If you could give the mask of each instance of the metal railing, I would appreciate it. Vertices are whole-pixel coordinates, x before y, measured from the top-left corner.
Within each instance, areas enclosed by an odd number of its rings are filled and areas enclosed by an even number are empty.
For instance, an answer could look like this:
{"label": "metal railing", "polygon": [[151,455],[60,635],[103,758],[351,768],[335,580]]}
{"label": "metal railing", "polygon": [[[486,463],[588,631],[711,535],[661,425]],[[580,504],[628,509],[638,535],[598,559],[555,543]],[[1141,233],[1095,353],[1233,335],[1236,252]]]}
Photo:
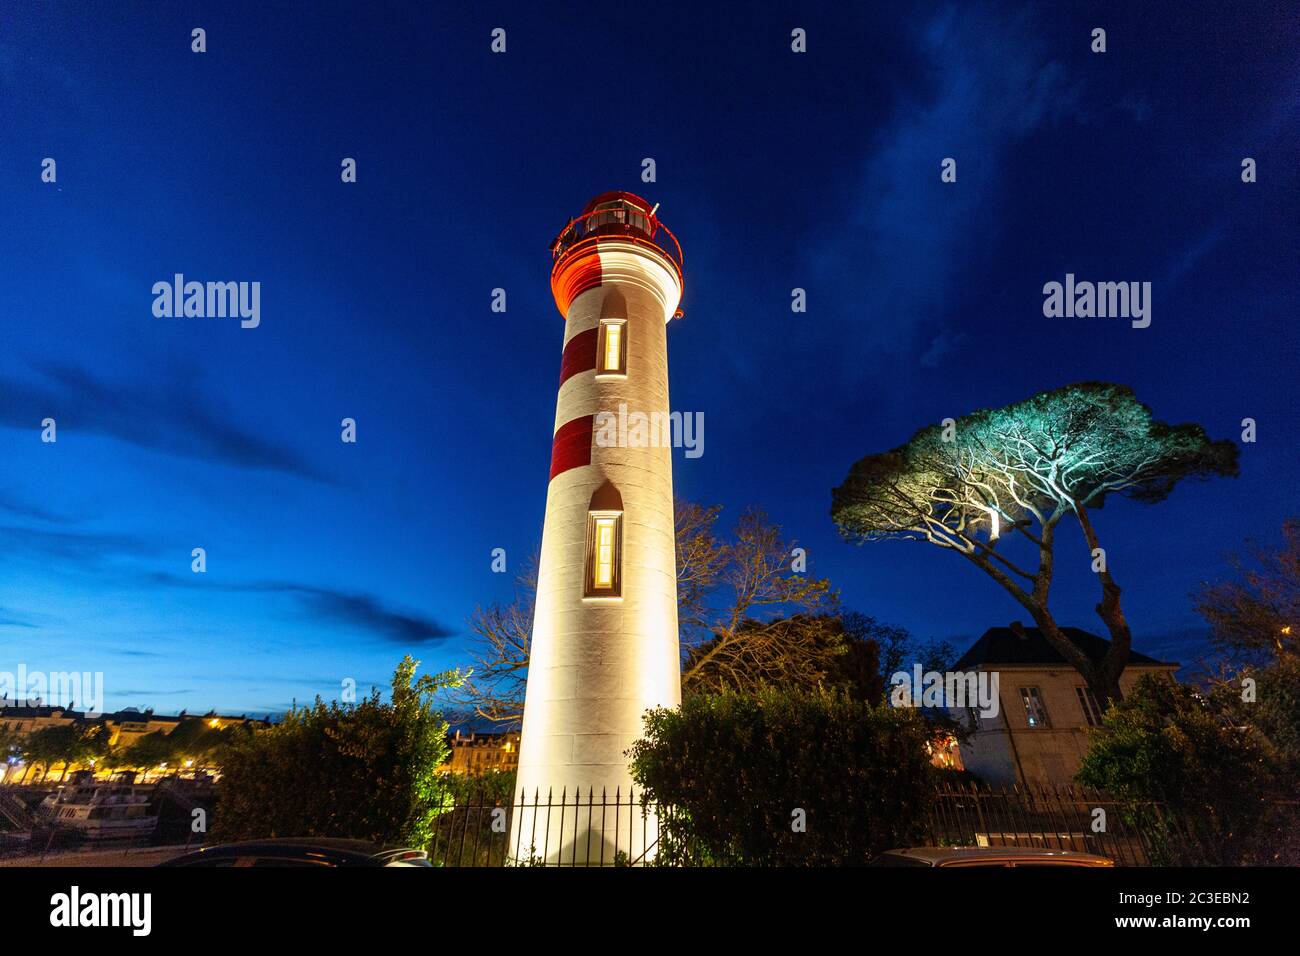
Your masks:
{"label": "metal railing", "polygon": [[[685,813],[647,800],[642,793],[618,790],[614,794],[563,790],[558,793],[537,792],[498,799],[471,796],[450,801],[435,821],[435,836],[429,848],[430,861],[436,866],[711,866],[709,855],[694,846]],[[1202,865],[1215,862],[1214,849],[1206,840],[1207,829],[1173,815],[1161,802],[1124,800],[1082,787],[1033,788],[946,784],[939,786],[923,822],[924,842],[934,846],[1015,847],[1083,852],[1106,856],[1122,866]]]}
{"label": "metal railing", "polygon": [[9,829],[13,831],[23,831],[31,828],[34,822],[34,818],[23,802],[4,789],[0,789],[0,820],[7,824]]}
{"label": "metal railing", "polygon": [[[591,211],[571,220],[551,244],[551,251],[556,267],[570,253],[592,245],[602,237],[613,237],[652,248],[668,258],[675,268],[680,282],[684,279],[684,262],[680,244],[670,229],[644,211],[632,206],[621,208],[604,208]],[[671,247],[657,240],[660,230],[673,242]]]}
{"label": "metal railing", "polygon": [[435,866],[638,866],[665,865],[669,855],[677,866],[684,857],[676,812],[651,802],[634,790],[618,790],[611,794],[601,791],[519,794],[514,800],[470,799],[449,802],[435,822],[435,836],[429,848],[429,859]]}
{"label": "metal railing", "polygon": [[997,788],[970,784],[941,786],[929,816],[930,839],[938,846],[1018,847],[1083,852],[1106,856],[1122,866],[1170,865],[1204,856],[1194,833],[1179,823],[1160,802],[1120,800],[1094,790],[1070,786],[1055,789],[1012,786]]}

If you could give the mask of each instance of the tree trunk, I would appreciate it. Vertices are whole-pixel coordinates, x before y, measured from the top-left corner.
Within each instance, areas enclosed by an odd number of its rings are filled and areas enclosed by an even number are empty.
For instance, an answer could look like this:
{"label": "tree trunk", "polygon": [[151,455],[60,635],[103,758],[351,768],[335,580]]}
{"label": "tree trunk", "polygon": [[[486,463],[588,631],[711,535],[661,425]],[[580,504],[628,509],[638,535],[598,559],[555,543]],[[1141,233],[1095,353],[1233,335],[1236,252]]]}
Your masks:
{"label": "tree trunk", "polygon": [[[1099,676],[1106,690],[1106,699],[1093,687],[1094,692],[1103,710],[1111,698],[1117,701],[1122,699],[1119,680],[1128,663],[1131,650],[1131,633],[1122,610],[1120,599],[1122,591],[1113,578],[1107,561],[1103,559],[1102,568],[1097,573],[1102,587],[1102,598],[1094,609],[1106,626],[1111,638],[1110,645],[1099,669]],[[1082,505],[1076,505],[1076,513],[1091,555],[1099,548],[1098,539],[1087,511]]]}
{"label": "tree trunk", "polygon": [[[1090,658],[1062,632],[1048,609],[1047,599],[1050,589],[1053,567],[1054,536],[1049,532],[1042,537],[1039,570],[1034,582],[1033,593],[1028,593],[984,556],[965,552],[960,552],[1001,584],[1029,613],[1047,641],[1083,679],[1096,698],[1103,711],[1110,701],[1120,699],[1117,676],[1112,680],[1105,670],[1094,665]],[[1124,646],[1124,661],[1127,662],[1127,642]]]}
{"label": "tree trunk", "polygon": [[1083,679],[1096,698],[1100,708],[1104,711],[1112,699],[1116,700],[1120,699],[1117,685],[1107,677],[1103,667],[1096,666],[1059,628],[1053,618],[1045,612],[1041,618],[1035,616],[1035,622],[1050,645],[1058,651]]}

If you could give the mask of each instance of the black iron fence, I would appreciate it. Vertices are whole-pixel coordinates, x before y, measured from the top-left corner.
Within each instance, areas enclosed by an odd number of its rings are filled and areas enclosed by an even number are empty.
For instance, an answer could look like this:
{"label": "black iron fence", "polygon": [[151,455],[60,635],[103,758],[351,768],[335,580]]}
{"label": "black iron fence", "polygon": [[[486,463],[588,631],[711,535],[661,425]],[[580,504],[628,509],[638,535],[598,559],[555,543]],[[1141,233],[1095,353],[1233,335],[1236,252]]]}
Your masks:
{"label": "black iron fence", "polygon": [[682,861],[679,819],[671,808],[661,808],[634,790],[596,793],[561,792],[520,794],[513,801],[472,798],[452,801],[437,819],[435,837],[428,851],[432,864],[442,866],[630,866],[665,865],[666,860]]}
{"label": "black iron fence", "polygon": [[1167,865],[1187,858],[1194,850],[1194,836],[1172,818],[1161,804],[1153,801],[1123,801],[1086,788],[1067,787],[1054,789],[1010,787],[998,788],[970,784],[942,786],[928,818],[931,843],[941,846],[1013,847],[1083,852],[1105,856],[1124,866]]}
{"label": "black iron fence", "polygon": [[[685,815],[675,809],[656,805],[637,792],[520,794],[511,799],[464,798],[450,803],[438,819],[429,858],[439,866],[707,866],[707,857],[693,849]],[[1034,848],[1095,853],[1128,867],[1209,861],[1194,832],[1176,821],[1159,802],[1123,801],[1085,788],[1035,789],[1015,787],[997,788],[970,784],[941,786],[921,828],[931,845]]]}

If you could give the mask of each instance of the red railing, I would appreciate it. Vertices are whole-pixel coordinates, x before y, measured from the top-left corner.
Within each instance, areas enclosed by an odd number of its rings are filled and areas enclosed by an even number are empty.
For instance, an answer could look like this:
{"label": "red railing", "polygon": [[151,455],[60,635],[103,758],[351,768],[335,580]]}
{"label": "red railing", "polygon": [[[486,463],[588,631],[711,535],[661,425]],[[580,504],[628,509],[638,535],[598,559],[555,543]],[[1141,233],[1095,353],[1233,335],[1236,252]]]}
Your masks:
{"label": "red railing", "polygon": [[[680,244],[670,229],[644,210],[626,203],[621,208],[599,208],[571,220],[550,245],[556,269],[568,254],[595,242],[602,237],[615,237],[655,249],[668,258],[678,273],[679,281],[684,280],[684,263]],[[656,240],[659,231],[665,232],[673,244],[671,248]]]}

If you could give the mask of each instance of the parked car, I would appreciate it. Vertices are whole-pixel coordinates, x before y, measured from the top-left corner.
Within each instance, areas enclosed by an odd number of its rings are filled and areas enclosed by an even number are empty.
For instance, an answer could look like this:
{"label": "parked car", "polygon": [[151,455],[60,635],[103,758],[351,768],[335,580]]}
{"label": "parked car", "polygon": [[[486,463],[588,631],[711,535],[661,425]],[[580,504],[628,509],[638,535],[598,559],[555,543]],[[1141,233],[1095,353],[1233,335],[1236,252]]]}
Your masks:
{"label": "parked car", "polygon": [[384,848],[365,840],[302,838],[287,838],[240,842],[211,846],[171,859],[159,865],[165,867],[338,867],[431,866],[425,851],[407,848]]}
{"label": "parked car", "polygon": [[893,850],[880,854],[871,861],[870,866],[941,867],[1114,867],[1114,861],[1104,856],[1073,851],[1012,847],[919,847]]}

